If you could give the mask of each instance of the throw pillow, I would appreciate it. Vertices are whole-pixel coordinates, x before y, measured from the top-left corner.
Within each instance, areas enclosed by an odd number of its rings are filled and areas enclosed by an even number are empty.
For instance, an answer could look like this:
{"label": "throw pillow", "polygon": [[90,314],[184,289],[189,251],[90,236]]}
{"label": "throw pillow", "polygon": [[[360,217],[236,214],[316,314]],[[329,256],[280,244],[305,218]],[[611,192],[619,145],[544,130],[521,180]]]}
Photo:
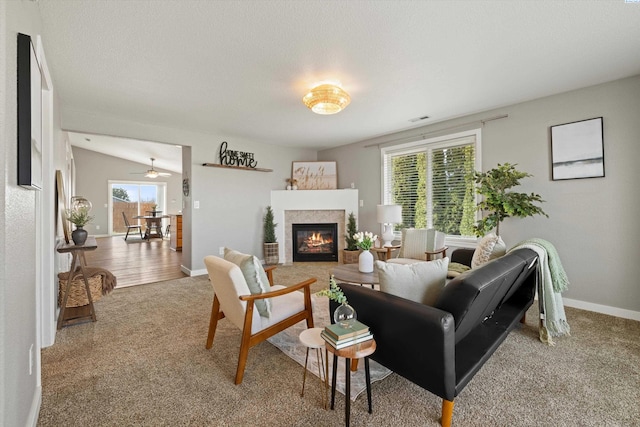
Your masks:
{"label": "throw pillow", "polygon": [[379,261],[375,263],[377,269],[381,291],[420,303],[428,305],[433,305],[436,301],[445,285],[449,261],[449,258],[445,258],[427,262],[420,262],[412,264],[392,264]]}
{"label": "throw pillow", "polygon": [[449,278],[454,278],[460,275],[466,271],[470,270],[470,267],[466,265],[459,263],[455,262],[451,262],[448,267],[448,271],[447,276]]}
{"label": "throw pillow", "polygon": [[471,266],[472,269],[484,264],[492,260],[500,257],[506,254],[506,246],[500,236],[499,237],[492,233],[484,236],[480,241],[474,252],[472,259]]}
{"label": "throw pillow", "polygon": [[[261,294],[269,291],[270,285],[263,267],[257,257],[239,252],[225,247],[224,252],[224,259],[237,265],[240,269],[252,295]],[[256,308],[261,316],[269,318],[271,314],[271,305],[269,299],[261,299],[254,302]]]}

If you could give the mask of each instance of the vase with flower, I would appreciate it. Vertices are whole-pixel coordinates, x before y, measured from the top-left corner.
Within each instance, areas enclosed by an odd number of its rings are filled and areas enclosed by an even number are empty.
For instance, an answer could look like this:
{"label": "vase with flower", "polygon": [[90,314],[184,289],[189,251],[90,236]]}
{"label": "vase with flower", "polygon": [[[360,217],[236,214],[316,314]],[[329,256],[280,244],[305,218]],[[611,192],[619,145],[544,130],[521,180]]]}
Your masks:
{"label": "vase with flower", "polygon": [[347,299],[342,290],[337,284],[333,275],[331,275],[329,282],[329,289],[324,289],[316,293],[317,296],[325,296],[334,301],[341,304],[334,312],[333,315],[334,322],[345,328],[350,328],[353,322],[357,319],[357,315],[355,309],[347,303]]}
{"label": "vase with flower", "polygon": [[359,271],[363,273],[373,273],[373,268],[374,258],[370,250],[373,245],[373,242],[377,241],[377,236],[370,232],[358,232],[353,236],[356,241],[357,248],[363,249],[359,256]]}
{"label": "vase with flower", "polygon": [[66,219],[75,225],[76,229],[72,233],[72,239],[76,245],[80,246],[84,244],[88,236],[88,232],[83,228],[86,224],[93,220],[94,216],[88,214],[91,208],[90,206],[76,206],[72,209],[67,209],[65,213]]}

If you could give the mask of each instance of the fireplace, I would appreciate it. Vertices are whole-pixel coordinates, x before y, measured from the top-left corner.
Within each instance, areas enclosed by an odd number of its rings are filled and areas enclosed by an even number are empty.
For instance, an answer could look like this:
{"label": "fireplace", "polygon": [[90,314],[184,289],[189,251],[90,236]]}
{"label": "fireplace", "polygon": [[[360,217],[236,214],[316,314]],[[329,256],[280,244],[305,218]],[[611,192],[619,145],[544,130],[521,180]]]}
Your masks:
{"label": "fireplace", "polygon": [[293,261],[338,261],[338,250],[337,223],[320,223],[318,224],[306,223],[304,224],[292,224],[292,237]]}

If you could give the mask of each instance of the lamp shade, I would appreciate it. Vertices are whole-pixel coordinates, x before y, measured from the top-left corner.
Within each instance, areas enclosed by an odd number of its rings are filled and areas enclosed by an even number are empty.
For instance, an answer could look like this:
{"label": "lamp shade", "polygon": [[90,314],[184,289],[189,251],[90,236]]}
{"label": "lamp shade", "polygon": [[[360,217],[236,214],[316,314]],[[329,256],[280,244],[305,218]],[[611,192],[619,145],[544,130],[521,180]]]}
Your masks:
{"label": "lamp shade", "polygon": [[318,114],[328,115],[337,113],[344,109],[350,102],[350,95],[340,87],[336,85],[327,83],[325,84],[321,84],[311,89],[303,98],[304,104],[314,112]]}
{"label": "lamp shade", "polygon": [[377,205],[377,222],[384,224],[397,224],[402,222],[402,205]]}

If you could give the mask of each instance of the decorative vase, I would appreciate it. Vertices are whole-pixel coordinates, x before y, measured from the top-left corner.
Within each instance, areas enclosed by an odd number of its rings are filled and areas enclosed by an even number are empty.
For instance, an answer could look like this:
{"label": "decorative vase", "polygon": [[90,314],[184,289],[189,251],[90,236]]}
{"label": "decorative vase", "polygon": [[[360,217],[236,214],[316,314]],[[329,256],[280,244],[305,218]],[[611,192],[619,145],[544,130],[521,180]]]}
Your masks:
{"label": "decorative vase", "polygon": [[286,190],[291,190],[292,188],[292,186],[291,185],[287,185]]}
{"label": "decorative vase", "polygon": [[374,258],[372,253],[368,250],[364,250],[360,253],[358,261],[359,271],[363,273],[373,273]]}
{"label": "decorative vase", "polygon": [[357,318],[355,309],[345,302],[344,302],[339,306],[337,307],[333,314],[334,322],[345,328],[350,328],[352,324]]}
{"label": "decorative vase", "polygon": [[87,239],[88,233],[87,231],[82,228],[84,227],[77,226],[77,227],[72,233],[72,239],[75,245],[78,246],[83,246]]}
{"label": "decorative vase", "polygon": [[292,188],[292,190],[297,190],[298,188],[298,186],[297,185],[293,185]]}

